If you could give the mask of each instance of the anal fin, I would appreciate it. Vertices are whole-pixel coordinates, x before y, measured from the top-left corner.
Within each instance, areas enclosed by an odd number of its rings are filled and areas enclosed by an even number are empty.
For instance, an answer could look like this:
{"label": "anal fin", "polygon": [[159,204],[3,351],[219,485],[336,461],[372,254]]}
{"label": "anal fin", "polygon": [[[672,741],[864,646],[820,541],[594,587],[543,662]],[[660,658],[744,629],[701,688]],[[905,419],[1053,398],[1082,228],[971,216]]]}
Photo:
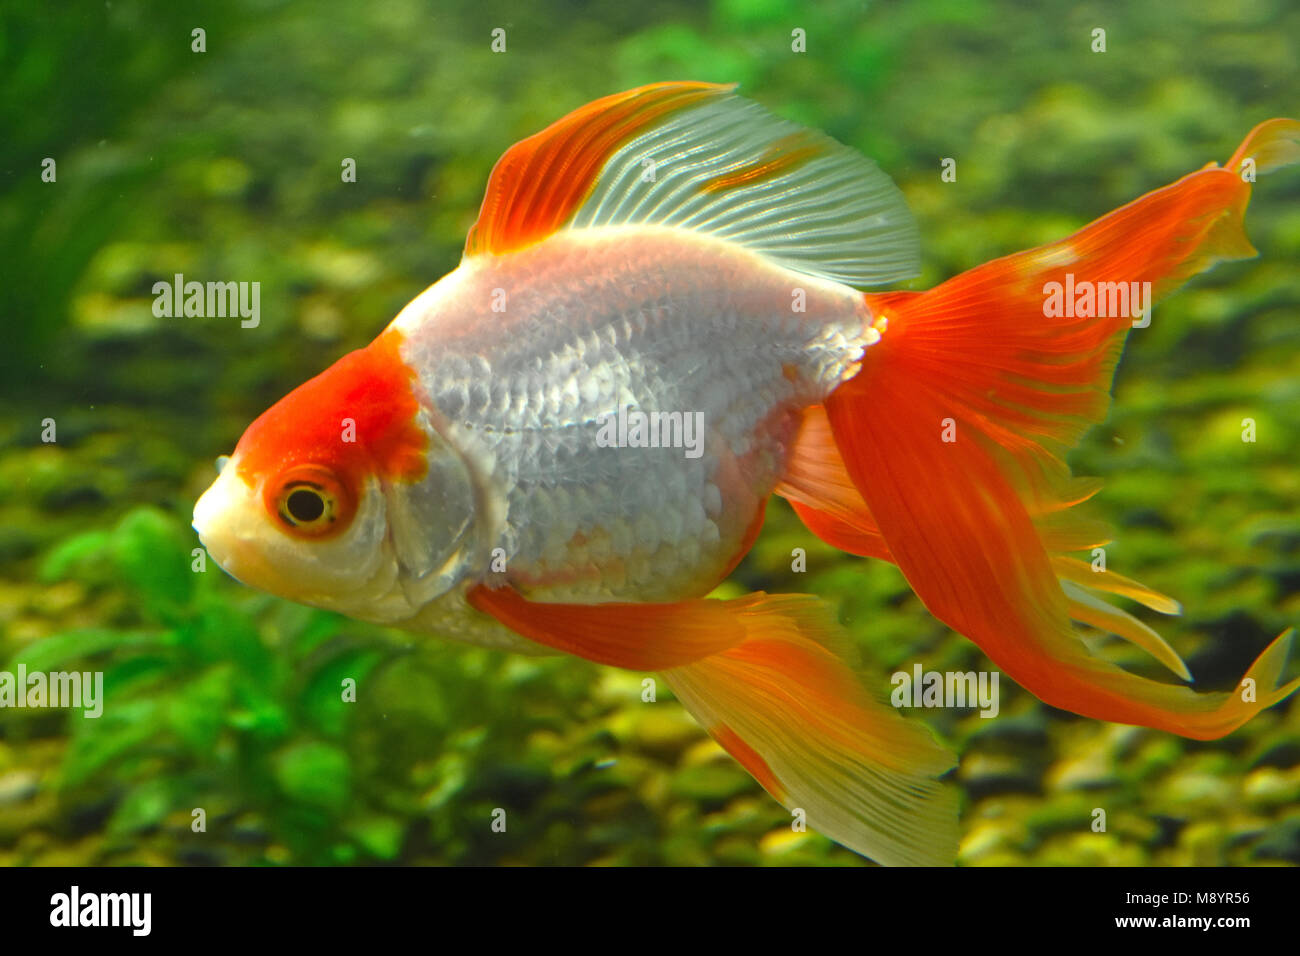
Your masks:
{"label": "anal fin", "polygon": [[837,448],[823,406],[815,405],[804,410],[795,442],[787,455],[786,472],[773,492],[787,500],[806,527],[823,541],[847,553],[892,561],[889,549],[866,504],[849,474]]}

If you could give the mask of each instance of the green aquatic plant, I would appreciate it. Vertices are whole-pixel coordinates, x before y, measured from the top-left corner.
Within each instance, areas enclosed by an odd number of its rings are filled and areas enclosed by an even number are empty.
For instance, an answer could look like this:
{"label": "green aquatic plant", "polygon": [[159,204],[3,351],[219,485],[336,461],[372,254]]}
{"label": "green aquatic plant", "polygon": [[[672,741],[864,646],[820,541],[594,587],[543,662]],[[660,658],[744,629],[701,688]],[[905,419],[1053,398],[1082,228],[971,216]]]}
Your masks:
{"label": "green aquatic plant", "polygon": [[[139,625],[68,630],[34,642],[15,656],[11,666],[25,665],[28,671],[103,670],[105,706],[100,719],[69,715],[70,738],[57,783],[62,800],[108,811],[107,833],[110,840],[153,828],[178,811],[210,830],[224,816],[250,812],[264,819],[269,839],[282,841],[296,860],[345,859],[360,852],[387,859],[396,854],[391,822],[380,818],[348,834],[339,830],[349,800],[354,767],[343,742],[345,728],[342,674],[359,681],[392,650],[373,636],[339,636],[331,615],[279,606],[269,615],[277,646],[262,641],[258,623],[269,603],[255,599],[242,606],[228,600],[199,548],[188,552],[180,522],[158,510],[143,507],[127,514],[112,530],[88,532],[62,542],[45,558],[40,575],[48,583],[71,578],[92,586],[120,581],[138,610]],[[202,840],[189,841],[201,859]]]}
{"label": "green aquatic plant", "polygon": [[[67,740],[53,783],[65,828],[104,835],[92,862],[290,863],[455,862],[700,862],[698,841],[665,834],[654,804],[673,802],[677,825],[699,824],[694,812],[713,815],[731,797],[754,789],[741,772],[692,757],[681,786],[667,787],[672,762],[704,738],[667,694],[657,706],[658,717],[630,719],[632,708],[645,708],[637,674],[614,679],[604,693],[592,693],[601,671],[579,662],[520,656],[435,642],[428,643],[252,592],[225,577],[191,541],[181,519],[152,507],[138,507],[110,527],[72,535],[48,550],[38,572],[45,585],[74,580],[119,608],[99,626],[64,630],[28,643],[5,666],[35,671],[86,670],[103,672],[103,716],[48,711],[10,721],[7,736],[22,740],[25,720],[61,720]],[[752,813],[728,825],[711,824],[708,839],[725,841]],[[844,852],[819,843],[805,854],[810,862]],[[752,841],[742,859],[758,860]],[[611,759],[626,744],[625,760]]]}

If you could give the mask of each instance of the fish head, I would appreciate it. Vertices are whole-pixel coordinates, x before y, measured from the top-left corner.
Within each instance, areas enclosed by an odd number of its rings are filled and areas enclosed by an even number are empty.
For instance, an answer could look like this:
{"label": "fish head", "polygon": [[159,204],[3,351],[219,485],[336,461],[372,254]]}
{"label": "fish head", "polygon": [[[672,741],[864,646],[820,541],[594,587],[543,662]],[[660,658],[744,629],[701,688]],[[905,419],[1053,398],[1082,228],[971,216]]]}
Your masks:
{"label": "fish head", "polygon": [[415,377],[400,357],[400,334],[387,332],[365,349],[353,352],[276,403],[250,425],[194,509],[193,525],[209,555],[227,572],[245,584],[299,602],[382,623],[397,623],[415,615],[425,604],[454,587],[477,561],[480,545],[478,510],[471,472],[461,455],[432,425],[428,409],[418,400]]}

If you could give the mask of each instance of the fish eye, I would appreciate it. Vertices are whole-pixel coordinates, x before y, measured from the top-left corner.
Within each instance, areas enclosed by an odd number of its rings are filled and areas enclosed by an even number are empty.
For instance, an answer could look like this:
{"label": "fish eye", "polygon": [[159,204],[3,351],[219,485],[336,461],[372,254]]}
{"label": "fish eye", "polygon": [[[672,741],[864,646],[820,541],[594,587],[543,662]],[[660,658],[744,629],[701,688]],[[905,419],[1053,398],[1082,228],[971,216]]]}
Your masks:
{"label": "fish eye", "polygon": [[286,517],[300,527],[324,519],[330,505],[321,489],[304,484],[289,489],[285,502]]}
{"label": "fish eye", "polygon": [[299,537],[321,537],[344,529],[351,519],[355,504],[340,480],[326,469],[315,466],[300,466],[289,470],[273,484],[274,496],[268,505],[284,530]]}

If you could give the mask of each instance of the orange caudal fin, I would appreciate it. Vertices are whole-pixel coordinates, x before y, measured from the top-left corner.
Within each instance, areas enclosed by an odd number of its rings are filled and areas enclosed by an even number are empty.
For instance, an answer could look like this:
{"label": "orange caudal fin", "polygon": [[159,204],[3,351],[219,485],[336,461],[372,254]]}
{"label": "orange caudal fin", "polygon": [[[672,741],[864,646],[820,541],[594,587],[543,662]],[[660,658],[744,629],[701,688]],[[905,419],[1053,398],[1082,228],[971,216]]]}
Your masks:
{"label": "orange caudal fin", "polygon": [[847,496],[832,483],[807,481],[808,463],[828,459],[795,447],[791,498],[815,514],[810,527],[837,533],[869,524],[933,614],[980,645],[1007,674],[1048,703],[1091,717],[1155,727],[1203,740],[1222,736],[1297,688],[1297,681],[1276,687],[1290,642],[1289,633],[1276,639],[1252,666],[1241,693],[1197,693],[1188,687],[1139,677],[1089,654],[1070,620],[1120,635],[1149,651],[1181,679],[1189,676],[1179,656],[1154,630],[1101,598],[1106,594],[1130,598],[1163,613],[1177,613],[1177,603],[1125,578],[1093,571],[1063,554],[1105,543],[1106,530],[1076,518],[1072,507],[1095,492],[1099,483],[1072,477],[1064,453],[1107,411],[1112,375],[1128,330],[1150,322],[1150,304],[1217,261],[1255,254],[1241,226],[1253,176],[1300,160],[1300,123],[1277,119],[1256,127],[1226,168],[1211,166],[1136,200],[1061,241],[987,263],[926,292],[866,296],[882,339],[866,351],[860,372],[826,399],[825,409],[837,454],[861,497],[856,518],[842,514]]}
{"label": "orange caudal fin", "polygon": [[938,780],[955,762],[920,721],[907,720],[859,681],[847,663],[848,643],[824,604],[811,596],[755,594],[729,601],[703,599],[667,604],[564,605],[531,602],[509,588],[477,587],[468,594],[471,605],[538,643],[608,664],[640,670],[660,670],[688,712],[785,807],[804,811],[807,826],[882,864],[952,864],[957,840],[957,793]]}

